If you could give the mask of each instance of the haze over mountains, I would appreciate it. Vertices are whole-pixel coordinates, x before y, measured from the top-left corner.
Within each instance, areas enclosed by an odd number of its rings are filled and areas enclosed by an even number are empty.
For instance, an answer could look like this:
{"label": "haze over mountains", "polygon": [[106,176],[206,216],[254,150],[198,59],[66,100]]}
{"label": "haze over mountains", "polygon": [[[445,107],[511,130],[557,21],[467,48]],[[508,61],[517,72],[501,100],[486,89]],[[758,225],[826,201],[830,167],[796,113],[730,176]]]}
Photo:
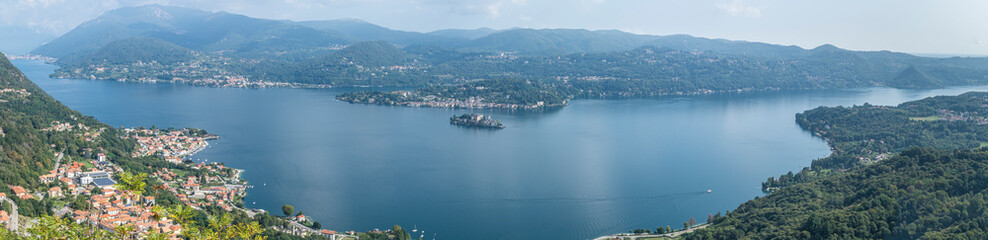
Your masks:
{"label": "haze over mountains", "polygon": [[70,54],[90,52],[107,43],[115,40],[137,37],[159,38],[191,49],[207,51],[231,50],[248,51],[264,49],[283,49],[289,47],[323,47],[348,44],[354,42],[384,40],[400,46],[415,45],[434,45],[475,50],[508,51],[530,54],[564,54],[580,52],[605,52],[627,50],[647,45],[660,46],[675,49],[689,49],[727,53],[777,55],[791,55],[806,52],[803,48],[750,42],[700,38],[683,35],[661,36],[633,34],[614,30],[593,31],[578,29],[522,29],[496,30],[484,28],[472,30],[442,30],[426,33],[393,30],[359,20],[351,19],[297,22],[260,19],[222,12],[213,13],[188,8],[154,5],[127,7],[107,12],[96,19],[84,23],[62,36],[36,49],[31,53],[55,57],[63,57]]}
{"label": "haze over mountains", "polygon": [[573,97],[620,97],[696,94],[728,91],[838,88],[880,86],[927,88],[988,82],[988,60],[984,58],[928,58],[887,51],[849,51],[828,44],[812,49],[755,42],[702,38],[685,35],[656,36],[635,34],[613,30],[553,29],[507,29],[444,30],[426,33],[395,30],[354,19],[299,22],[261,19],[234,14],[158,5],[147,5],[110,11],[35,49],[31,53],[58,58],[58,77],[140,81],[166,81],[215,82],[233,79],[327,86],[436,86],[506,78],[545,82],[544,86],[556,86],[553,91]]}

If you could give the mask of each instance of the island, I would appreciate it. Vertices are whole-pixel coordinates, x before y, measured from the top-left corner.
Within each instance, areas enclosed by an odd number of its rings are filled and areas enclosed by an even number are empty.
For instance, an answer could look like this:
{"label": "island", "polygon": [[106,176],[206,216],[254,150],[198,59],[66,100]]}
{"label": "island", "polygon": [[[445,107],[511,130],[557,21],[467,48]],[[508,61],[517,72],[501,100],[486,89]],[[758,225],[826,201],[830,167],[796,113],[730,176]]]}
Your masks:
{"label": "island", "polygon": [[451,117],[450,120],[450,124],[467,127],[483,128],[502,129],[506,127],[498,121],[480,114],[463,114],[463,115]]}

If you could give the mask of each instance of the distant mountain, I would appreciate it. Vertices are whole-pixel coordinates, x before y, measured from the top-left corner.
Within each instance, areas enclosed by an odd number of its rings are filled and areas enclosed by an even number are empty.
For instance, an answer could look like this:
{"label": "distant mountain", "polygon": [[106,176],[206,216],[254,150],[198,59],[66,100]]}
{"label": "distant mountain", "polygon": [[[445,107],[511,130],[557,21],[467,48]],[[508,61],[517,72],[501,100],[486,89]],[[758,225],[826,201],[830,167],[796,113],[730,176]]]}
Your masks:
{"label": "distant mountain", "polygon": [[439,30],[427,33],[427,34],[446,37],[472,40],[483,37],[487,36],[501,31],[489,28],[479,28],[477,29],[451,29]]}
{"label": "distant mountain", "polygon": [[723,54],[770,57],[795,57],[808,55],[813,52],[796,46],[786,46],[755,42],[703,38],[686,35],[675,35],[663,36],[634,34],[615,30],[606,30],[592,31],[580,29],[514,29],[502,31],[486,30],[481,29],[463,32],[455,30],[444,30],[437,34],[455,35],[460,34],[464,35],[473,34],[484,35],[462,46],[478,50],[518,52],[522,54],[535,55],[555,55],[562,54],[624,51],[633,49],[643,46],[656,46],[664,48],[681,50],[714,52]]}
{"label": "distant mountain", "polygon": [[[635,34],[613,30],[553,29],[507,29],[443,30],[427,33],[400,31],[353,19],[297,22],[259,19],[221,12],[215,13],[186,8],[149,5],[113,10],[36,49],[35,54],[58,57],[60,65],[78,69],[59,69],[61,73],[86,73],[85,77],[99,79],[140,79],[137,72],[168,76],[181,66],[172,64],[190,59],[190,52],[198,54],[196,59],[211,64],[199,65],[198,73],[209,72],[263,81],[346,86],[425,86],[453,84],[485,79],[515,78],[545,81],[567,79],[587,97],[672,95],[747,90],[842,88],[874,86],[925,87],[974,84],[988,81],[988,58],[927,58],[887,51],[851,51],[831,45],[823,45],[813,49],[754,42],[704,38],[685,35],[656,36]],[[157,68],[134,70],[130,63],[150,61],[165,64]],[[66,65],[98,62],[87,67]],[[187,74],[182,79],[204,77]]]}
{"label": "distant mountain", "polygon": [[405,64],[409,62],[412,58],[400,49],[386,41],[369,41],[365,42],[359,42],[346,47],[325,57],[325,61],[338,63],[353,64],[368,67],[393,66]]}
{"label": "distant mountain", "polygon": [[473,49],[491,51],[503,51],[516,52],[528,55],[553,55],[583,52],[608,52],[628,50],[642,46],[651,41],[658,40],[658,36],[638,35],[613,30],[601,31],[592,31],[580,29],[513,29],[490,34],[467,43],[464,47]]}
{"label": "distant mountain", "polygon": [[725,54],[756,56],[781,57],[785,57],[802,56],[808,54],[806,50],[797,46],[786,46],[756,42],[740,41],[736,41],[721,39],[713,39],[703,38],[686,35],[670,35],[661,37],[645,44],[671,49],[690,50],[707,51]]}
{"label": "distant mountain", "polygon": [[943,84],[937,79],[920,70],[913,66],[911,66],[901,72],[889,82],[888,86],[899,88],[925,88],[938,87]]}
{"label": "distant mountain", "polygon": [[27,53],[46,42],[56,38],[56,34],[40,32],[36,30],[24,27],[12,26],[0,26],[0,52],[4,52],[18,55]]}
{"label": "distant mountain", "polygon": [[172,64],[180,62],[188,61],[195,57],[195,53],[191,50],[163,40],[148,38],[131,38],[110,42],[92,53],[83,56],[63,58],[59,60],[59,64],[79,66],[100,63],[129,65],[134,63],[143,62],[145,63],[156,62],[163,64]]}
{"label": "distant mountain", "polygon": [[467,41],[466,39],[458,38],[414,32],[394,30],[360,20],[354,19],[340,19],[338,20],[310,21],[296,22],[295,24],[319,30],[330,31],[342,33],[347,35],[355,41],[387,41],[399,45],[424,44],[440,44],[445,45]]}
{"label": "distant mountain", "polygon": [[33,54],[62,58],[73,54],[80,55],[88,54],[113,41],[137,37],[161,39],[190,49],[206,51],[261,52],[270,51],[284,51],[303,48],[317,48],[345,44],[350,41],[344,34],[328,31],[323,31],[279,21],[260,19],[222,12],[213,13],[194,9],[156,5],[147,5],[136,7],[126,7],[110,11],[93,20],[84,23],[62,36],[32,51]]}

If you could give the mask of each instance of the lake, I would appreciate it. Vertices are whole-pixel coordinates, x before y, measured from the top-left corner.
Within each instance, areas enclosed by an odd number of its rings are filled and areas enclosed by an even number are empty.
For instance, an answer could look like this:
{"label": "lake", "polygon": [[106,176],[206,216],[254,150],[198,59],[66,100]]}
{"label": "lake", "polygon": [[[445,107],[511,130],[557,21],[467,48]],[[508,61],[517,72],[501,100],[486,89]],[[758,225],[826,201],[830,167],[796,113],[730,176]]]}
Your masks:
{"label": "lake", "polygon": [[[425,232],[422,239],[583,239],[640,228],[679,227],[692,216],[702,223],[708,215],[736,208],[741,203],[761,195],[760,183],[770,177],[801,169],[814,159],[829,155],[828,145],[796,126],[793,114],[820,106],[850,105],[867,103],[889,105],[936,95],[953,95],[975,90],[986,91],[988,87],[958,87],[934,90],[865,89],[767,92],[616,100],[575,100],[560,110],[538,113],[524,113],[354,105],[334,100],[334,95],[359,89],[242,89],[197,87],[168,84],[147,84],[47,78],[55,67],[34,61],[13,61],[27,76],[60,102],[114,126],[197,127],[222,136],[211,147],[191,158],[225,163],[230,167],[245,169],[244,177],[257,187],[248,191],[246,206],[266,209],[279,214],[282,204],[291,204],[329,229],[364,231],[389,228],[395,224]],[[490,114],[508,127],[502,130],[470,129],[449,125],[449,116],[472,112]]]}

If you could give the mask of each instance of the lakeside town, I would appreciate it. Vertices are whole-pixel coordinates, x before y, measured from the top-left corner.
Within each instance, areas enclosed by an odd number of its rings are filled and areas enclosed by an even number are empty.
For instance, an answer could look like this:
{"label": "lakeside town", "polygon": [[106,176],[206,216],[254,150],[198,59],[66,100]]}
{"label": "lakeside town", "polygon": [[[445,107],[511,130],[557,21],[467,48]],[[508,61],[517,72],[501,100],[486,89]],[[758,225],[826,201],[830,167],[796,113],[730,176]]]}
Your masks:
{"label": "lakeside town", "polygon": [[[155,61],[147,62],[140,61],[130,64],[113,64],[105,63],[59,68],[50,77],[55,78],[63,78],[97,80],[110,80],[124,82],[151,83],[179,83],[199,86],[233,88],[268,88],[272,87],[293,88],[331,88],[330,84],[312,84],[266,81],[258,79],[251,79],[247,76],[226,70],[222,67],[234,64],[244,64],[257,62],[256,60],[236,59],[220,56],[211,56],[201,55],[191,61],[166,64]],[[27,56],[19,59],[50,61],[57,59],[48,59],[41,57]]]}
{"label": "lakeside town", "polygon": [[[359,93],[346,94],[337,96],[337,99],[345,102],[354,103],[376,104],[381,105],[416,107],[443,108],[476,109],[491,109],[514,110],[531,110],[566,105],[566,100],[557,105],[549,104],[543,101],[539,101],[532,104],[517,104],[493,103],[482,97],[476,96],[471,96],[462,100],[448,97],[441,97],[433,95],[427,95],[423,96],[415,91],[398,90],[389,92]],[[483,89],[481,86],[477,89]]]}
{"label": "lakeside town", "polygon": [[[171,165],[153,170],[152,174],[132,174],[113,163],[104,149],[82,149],[89,158],[71,158],[60,152],[53,152],[55,167],[37,179],[44,186],[34,190],[23,186],[8,186],[13,200],[36,200],[51,199],[53,215],[69,218],[77,224],[93,226],[112,232],[129,231],[135,236],[164,235],[171,239],[182,239],[178,236],[183,232],[183,226],[174,219],[162,217],[159,202],[166,201],[179,204],[197,210],[217,208],[227,212],[241,211],[252,217],[267,211],[259,209],[244,209],[243,202],[247,189],[252,187],[241,176],[242,170],[227,167],[222,163],[197,163],[183,159],[208,147],[207,141],[220,138],[201,129],[187,128],[183,129],[129,128],[122,129],[125,134],[124,138],[134,138],[138,143],[131,156],[136,157],[163,157]],[[322,229],[316,221],[300,214],[284,218],[291,223],[286,226],[272,226],[275,230],[298,236],[321,235],[333,240],[358,239],[353,230],[346,233]],[[18,216],[15,201],[8,200],[7,193],[3,192],[0,196],[5,205],[0,211],[0,223],[15,231],[23,230],[38,222],[34,219]],[[42,131],[69,132],[86,141],[98,141],[103,128],[92,128],[80,123],[70,123],[54,121]],[[139,179],[140,184],[152,184],[155,194],[143,196],[130,188],[133,179]],[[156,199],[156,196],[166,196],[166,199]],[[165,191],[172,194],[156,194]]]}

